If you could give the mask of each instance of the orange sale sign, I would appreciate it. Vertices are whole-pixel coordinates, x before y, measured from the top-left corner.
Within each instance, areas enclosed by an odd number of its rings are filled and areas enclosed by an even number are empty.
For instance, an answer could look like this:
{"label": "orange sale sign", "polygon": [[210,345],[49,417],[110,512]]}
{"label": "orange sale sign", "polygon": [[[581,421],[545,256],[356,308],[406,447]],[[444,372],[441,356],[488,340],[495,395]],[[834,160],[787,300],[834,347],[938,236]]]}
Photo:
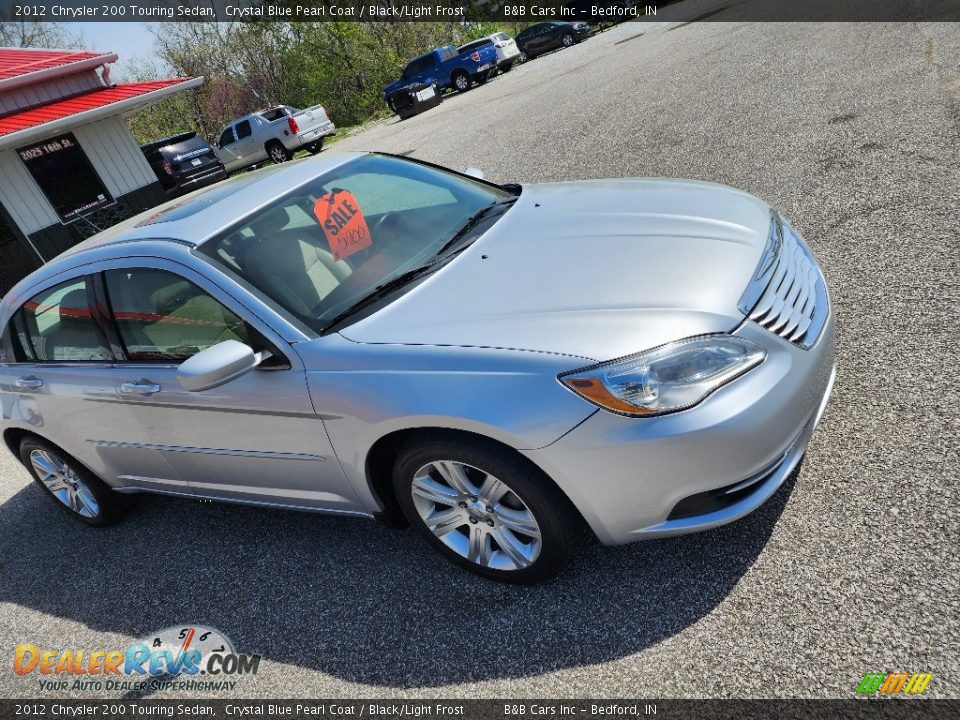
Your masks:
{"label": "orange sale sign", "polygon": [[340,260],[366,248],[372,244],[372,239],[365,219],[354,196],[346,190],[335,189],[315,200],[314,213],[323,230],[335,260]]}

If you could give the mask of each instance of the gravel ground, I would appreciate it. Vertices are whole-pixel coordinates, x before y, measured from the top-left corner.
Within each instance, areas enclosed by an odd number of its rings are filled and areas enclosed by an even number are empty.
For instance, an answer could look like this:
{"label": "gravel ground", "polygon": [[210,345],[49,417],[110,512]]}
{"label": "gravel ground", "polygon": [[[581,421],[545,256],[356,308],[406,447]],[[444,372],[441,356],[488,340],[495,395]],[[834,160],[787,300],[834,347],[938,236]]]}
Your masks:
{"label": "gravel ground", "polygon": [[[624,24],[569,50],[548,55],[406,122],[383,121],[335,145],[405,153],[456,167],[479,166],[496,181],[529,182],[616,176],[677,176],[727,183],[757,194],[783,210],[819,255],[832,291],[840,337],[836,391],[798,477],[752,517],[706,534],[613,548],[587,545],[568,574],[533,590],[505,587],[475,579],[438,559],[410,532],[394,532],[360,521],[146,497],[116,528],[96,532],[66,521],[7,455],[0,456],[0,654],[27,640],[47,647],[121,647],[150,631],[185,622],[206,623],[227,632],[241,651],[264,655],[260,675],[245,679],[233,696],[652,697],[849,697],[863,672],[932,671],[931,697],[960,697],[956,358],[958,293],[960,65],[957,26],[886,24],[830,26],[708,23],[679,26]],[[0,674],[0,696],[41,696],[35,680],[13,675],[8,654]]]}

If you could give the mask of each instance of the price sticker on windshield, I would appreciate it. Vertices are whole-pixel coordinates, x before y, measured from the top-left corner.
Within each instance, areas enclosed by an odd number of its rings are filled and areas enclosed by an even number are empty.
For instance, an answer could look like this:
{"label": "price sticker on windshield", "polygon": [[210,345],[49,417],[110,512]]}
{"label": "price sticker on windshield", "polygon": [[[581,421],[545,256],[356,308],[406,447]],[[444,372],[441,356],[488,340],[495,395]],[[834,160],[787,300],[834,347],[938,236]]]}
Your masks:
{"label": "price sticker on windshield", "polygon": [[324,233],[335,260],[340,260],[371,246],[372,240],[366,221],[354,196],[346,190],[335,189],[315,200],[314,213]]}

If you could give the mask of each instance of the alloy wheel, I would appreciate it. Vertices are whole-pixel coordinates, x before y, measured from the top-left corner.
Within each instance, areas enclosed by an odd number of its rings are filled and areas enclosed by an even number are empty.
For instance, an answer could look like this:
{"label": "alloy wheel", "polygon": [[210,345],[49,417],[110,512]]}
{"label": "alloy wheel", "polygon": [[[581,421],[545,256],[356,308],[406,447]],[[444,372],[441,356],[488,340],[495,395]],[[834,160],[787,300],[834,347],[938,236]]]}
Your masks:
{"label": "alloy wheel", "polygon": [[89,487],[70,465],[53,453],[45,450],[35,449],[30,452],[29,458],[32,466],[43,485],[63,504],[74,512],[85,518],[96,518],[100,513],[100,507]]}
{"label": "alloy wheel", "polygon": [[284,151],[281,147],[277,145],[273,145],[270,150],[270,157],[273,162],[277,164],[283,163],[287,159]]}
{"label": "alloy wheel", "polygon": [[571,47],[574,43],[574,38],[569,35],[564,35],[562,38],[562,43],[564,47]]}
{"label": "alloy wheel", "polygon": [[469,561],[490,569],[512,571],[529,567],[537,560],[542,548],[541,530],[535,516],[523,500],[507,484],[481,469],[452,460],[437,460],[421,467],[414,476],[411,489],[414,506],[424,524],[446,546]]}
{"label": "alloy wheel", "polygon": [[455,84],[458,91],[464,91],[468,89],[470,82],[469,78],[464,75],[458,75],[455,81]]}

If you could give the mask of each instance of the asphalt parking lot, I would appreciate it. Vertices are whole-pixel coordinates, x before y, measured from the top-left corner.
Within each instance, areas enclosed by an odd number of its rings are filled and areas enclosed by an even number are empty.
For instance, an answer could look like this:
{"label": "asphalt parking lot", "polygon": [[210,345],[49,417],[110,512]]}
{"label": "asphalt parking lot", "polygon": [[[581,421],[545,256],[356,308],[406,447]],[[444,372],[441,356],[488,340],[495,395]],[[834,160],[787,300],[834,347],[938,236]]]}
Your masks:
{"label": "asphalt parking lot", "polygon": [[85,648],[123,647],[151,631],[182,623],[203,623],[223,630],[241,651],[263,655],[260,674],[243,680],[234,696],[422,697],[848,697],[867,671],[933,672],[930,697],[960,697],[960,534],[958,484],[957,306],[960,301],[960,35],[955,26],[912,24],[812,25],[702,23],[680,26],[623,24],[571,49],[545,56],[406,122],[382,121],[332,147],[386,150],[457,167],[480,166],[493,181],[533,182],[603,177],[672,176],[723,182],[757,194],[783,211],[817,253],[830,285],[838,330],[838,377],[831,402],[798,477],[752,517],[706,534],[613,548],[588,544],[567,574],[541,587],[524,589],[490,584],[447,565],[415,536],[369,522],[146,497],[126,521],[108,530],[89,530],[63,516],[4,451],[0,463],[0,696],[41,696],[35,678],[19,678],[9,668],[16,643]]}

